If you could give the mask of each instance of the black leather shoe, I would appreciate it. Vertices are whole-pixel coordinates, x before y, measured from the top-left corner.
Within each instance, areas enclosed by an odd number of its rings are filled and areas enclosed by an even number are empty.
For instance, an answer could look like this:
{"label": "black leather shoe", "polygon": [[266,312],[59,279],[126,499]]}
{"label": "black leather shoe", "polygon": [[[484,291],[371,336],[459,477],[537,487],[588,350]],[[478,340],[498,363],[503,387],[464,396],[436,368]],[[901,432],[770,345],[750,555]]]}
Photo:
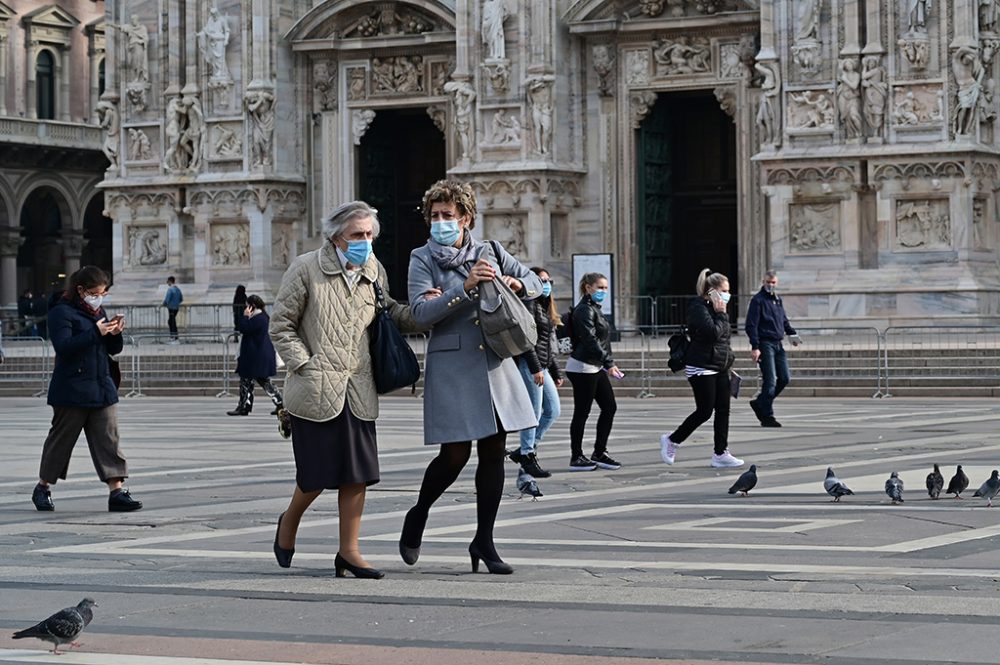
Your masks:
{"label": "black leather shoe", "polygon": [[54,511],[54,503],[51,497],[51,492],[48,486],[36,485],[32,494],[32,501],[38,511]]}
{"label": "black leather shoe", "polygon": [[523,457],[519,449],[515,448],[514,450],[506,451],[505,455],[513,462],[520,465],[523,461]]}
{"label": "black leather shoe", "polygon": [[281,524],[284,513],[282,513],[278,519],[276,532],[273,547],[274,552],[278,565],[283,568],[289,568],[291,564],[292,558],[295,552],[294,548],[290,549],[282,548],[279,544],[279,536]]}
{"label": "black leather shoe", "polygon": [[370,579],[382,579],[385,575],[384,571],[371,567],[366,568],[355,566],[346,561],[338,552],[335,557],[335,571],[336,577],[341,578],[346,576],[346,572],[350,572],[355,578]]}
{"label": "black leather shoe", "polygon": [[778,428],[782,427],[781,423],[772,417],[761,421],[761,426],[763,427]]}
{"label": "black leather shoe", "polygon": [[143,506],[142,502],[131,497],[128,489],[121,489],[113,490],[109,496],[108,505],[109,511],[114,512],[127,512],[141,509]]}
{"label": "black leather shoe", "polygon": [[750,400],[749,404],[758,420],[762,422],[764,421],[764,417],[762,415],[758,404],[756,400]]}
{"label": "black leather shoe", "polygon": [[475,541],[469,545],[469,551],[473,573],[477,573],[479,568],[479,562],[481,559],[486,566],[490,574],[508,575],[513,573],[513,568],[508,564],[499,559],[493,560],[484,557]]}
{"label": "black leather shoe", "polygon": [[[408,565],[414,565],[418,560],[420,554],[422,535],[426,522],[426,518],[419,528],[419,532],[414,534],[417,529],[415,525],[417,524],[417,519],[414,515],[415,507],[410,509],[405,516],[402,531],[399,542],[399,550],[402,560]],[[404,540],[409,533],[410,537],[415,539],[418,544],[414,546],[407,545]]]}
{"label": "black leather shoe", "polygon": [[280,407],[275,407],[270,413],[269,415],[276,416],[278,415]]}
{"label": "black leather shoe", "polygon": [[247,416],[251,412],[240,407],[238,407],[232,411],[228,411],[226,415],[233,416]]}

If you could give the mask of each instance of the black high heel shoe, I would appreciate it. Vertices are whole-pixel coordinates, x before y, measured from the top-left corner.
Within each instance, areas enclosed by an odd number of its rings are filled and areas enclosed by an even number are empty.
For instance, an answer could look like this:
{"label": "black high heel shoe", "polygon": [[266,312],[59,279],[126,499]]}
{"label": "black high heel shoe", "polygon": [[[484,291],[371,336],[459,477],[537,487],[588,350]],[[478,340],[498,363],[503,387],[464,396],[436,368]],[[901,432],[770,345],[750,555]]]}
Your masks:
{"label": "black high heel shoe", "polygon": [[490,574],[508,575],[513,573],[513,568],[508,564],[499,559],[495,560],[491,560],[485,557],[480,550],[477,544],[474,542],[469,545],[469,553],[471,558],[472,572],[477,574],[479,567],[479,562],[481,559],[486,566]]}
{"label": "black high heel shoe", "polygon": [[284,513],[282,513],[279,517],[273,546],[274,552],[278,565],[283,568],[289,568],[295,551],[294,548],[290,549],[281,548],[278,540],[279,538],[281,523]]}
{"label": "black high heel shoe", "polygon": [[338,551],[335,557],[335,573],[336,577],[341,578],[346,576],[345,570],[351,572],[354,577],[366,579],[382,579],[385,575],[384,571],[371,567],[366,568],[355,566],[344,559]]}
{"label": "black high heel shoe", "polygon": [[[420,553],[421,546],[412,547],[404,544],[404,537],[408,530],[407,526],[411,519],[414,508],[411,508],[406,515],[399,542],[399,552],[402,559],[407,565],[414,565],[418,560]],[[423,524],[420,530],[422,536],[423,528]]]}

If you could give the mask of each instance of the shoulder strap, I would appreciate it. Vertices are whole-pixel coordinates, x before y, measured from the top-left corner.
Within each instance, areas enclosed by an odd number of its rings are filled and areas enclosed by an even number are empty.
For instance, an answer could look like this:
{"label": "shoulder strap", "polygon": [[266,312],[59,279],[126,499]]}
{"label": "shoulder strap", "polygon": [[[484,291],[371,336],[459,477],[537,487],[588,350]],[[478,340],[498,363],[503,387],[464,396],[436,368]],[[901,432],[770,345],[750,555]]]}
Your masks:
{"label": "shoulder strap", "polygon": [[376,302],[376,307],[377,311],[381,311],[386,309],[386,304],[383,290],[381,288],[376,280],[371,282],[374,291]]}

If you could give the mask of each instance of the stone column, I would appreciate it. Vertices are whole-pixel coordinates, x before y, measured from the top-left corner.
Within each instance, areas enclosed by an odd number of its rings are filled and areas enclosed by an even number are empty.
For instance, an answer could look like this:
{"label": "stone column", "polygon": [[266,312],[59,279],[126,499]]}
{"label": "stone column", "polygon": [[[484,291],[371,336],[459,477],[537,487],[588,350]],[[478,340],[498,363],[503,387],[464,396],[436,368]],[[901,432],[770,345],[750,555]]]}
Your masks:
{"label": "stone column", "polygon": [[271,15],[274,10],[269,0],[251,0],[252,34],[250,35],[251,69],[250,76],[245,77],[245,80],[268,81],[272,80],[271,49]]}
{"label": "stone column", "polygon": [[882,20],[881,5],[879,0],[867,0],[866,5],[866,44],[862,53],[866,55],[873,54],[881,55],[884,51],[884,47],[881,43],[882,25]]}
{"label": "stone column", "polygon": [[7,306],[17,304],[17,257],[18,249],[25,239],[20,236],[20,229],[16,227],[9,227],[0,234],[0,304]]}
{"label": "stone column", "polygon": [[[964,46],[973,47],[978,47],[976,36],[978,29],[978,0],[954,0],[954,39],[951,44],[951,48],[959,48]],[[933,9],[942,12],[947,10],[946,3],[942,3]]]}
{"label": "stone column", "polygon": [[6,97],[7,79],[7,46],[8,48],[6,26],[0,23],[0,116],[7,115]]}
{"label": "stone column", "polygon": [[776,37],[775,26],[775,0],[761,0],[760,5],[760,50],[757,56],[758,60],[766,61],[777,59],[778,55],[775,46]]}
{"label": "stone column", "polygon": [[59,49],[59,58],[57,63],[58,69],[58,80],[57,87],[58,91],[55,102],[56,104],[56,118],[61,121],[71,122],[70,83],[70,48],[67,44]]}
{"label": "stone column", "polygon": [[84,245],[84,235],[83,230],[72,228],[63,232],[63,250],[65,262],[65,271],[67,275],[71,275],[81,267],[81,258]]}

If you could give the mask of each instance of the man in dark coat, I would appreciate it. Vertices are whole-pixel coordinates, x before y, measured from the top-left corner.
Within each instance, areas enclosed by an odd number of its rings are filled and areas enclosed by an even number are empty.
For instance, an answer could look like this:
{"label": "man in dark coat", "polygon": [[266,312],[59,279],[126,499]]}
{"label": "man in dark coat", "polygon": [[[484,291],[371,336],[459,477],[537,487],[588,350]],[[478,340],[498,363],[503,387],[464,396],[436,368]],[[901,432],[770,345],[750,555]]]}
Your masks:
{"label": "man in dark coat", "polygon": [[785,334],[789,335],[792,345],[798,346],[800,339],[786,316],[781,299],[775,292],[778,281],[777,273],[771,269],[764,273],[761,289],[752,299],[748,308],[745,325],[745,330],[751,345],[751,359],[759,365],[762,385],[759,395],[749,403],[763,427],[782,427],[773,415],[773,401],[789,383],[790,376],[786,353],[782,345]]}

